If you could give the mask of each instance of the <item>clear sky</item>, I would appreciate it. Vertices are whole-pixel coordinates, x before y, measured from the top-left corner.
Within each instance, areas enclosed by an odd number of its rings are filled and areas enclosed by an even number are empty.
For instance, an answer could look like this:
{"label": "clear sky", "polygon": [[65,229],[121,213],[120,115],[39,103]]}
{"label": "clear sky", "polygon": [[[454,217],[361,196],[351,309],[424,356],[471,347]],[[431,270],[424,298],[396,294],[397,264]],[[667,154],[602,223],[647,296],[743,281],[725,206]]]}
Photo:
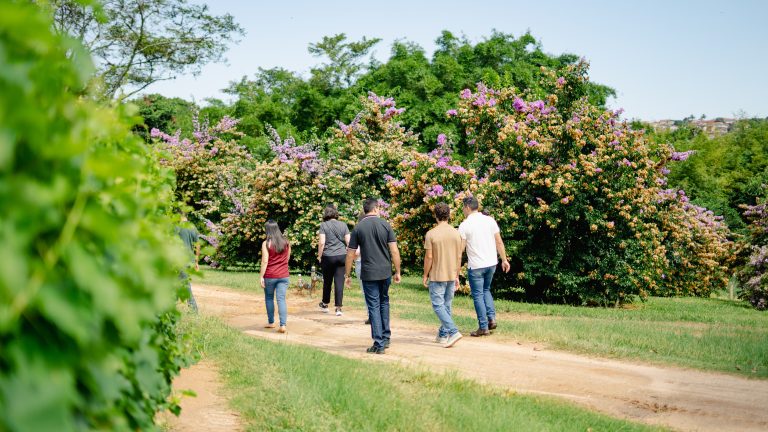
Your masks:
{"label": "clear sky", "polygon": [[259,68],[281,67],[307,75],[311,66],[321,61],[308,53],[307,45],[327,35],[346,33],[350,39],[377,37],[383,39],[375,49],[376,59],[387,60],[393,40],[404,39],[418,43],[431,55],[435,40],[444,28],[478,42],[495,30],[519,36],[528,30],[541,42],[544,51],[555,54],[570,52],[584,57],[591,62],[591,79],[615,88],[618,96],[609,102],[612,107],[626,109],[625,117],[655,120],[668,118],[679,119],[689,116],[728,117],[743,113],[749,116],[768,117],[768,0],[692,1],[675,0],[615,1],[582,0],[578,1],[404,0],[372,1],[324,0],[310,1],[288,0],[262,1],[208,0],[212,13],[231,13],[246,32],[240,43],[232,46],[227,55],[227,64],[209,64],[198,77],[184,76],[152,86],[146,91],[201,101],[208,97],[227,98],[220,90],[230,82],[252,74]]}

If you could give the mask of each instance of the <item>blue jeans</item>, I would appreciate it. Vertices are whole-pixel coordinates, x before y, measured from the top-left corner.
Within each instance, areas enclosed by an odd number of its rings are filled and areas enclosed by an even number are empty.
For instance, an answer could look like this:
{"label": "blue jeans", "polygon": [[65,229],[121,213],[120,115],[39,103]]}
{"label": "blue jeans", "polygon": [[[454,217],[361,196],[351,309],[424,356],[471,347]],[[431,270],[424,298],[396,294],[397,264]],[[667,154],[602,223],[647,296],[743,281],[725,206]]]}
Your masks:
{"label": "blue jeans", "polygon": [[451,308],[454,295],[454,281],[444,282],[438,282],[430,281],[428,286],[433,309],[441,323],[441,326],[438,333],[439,337],[449,337],[459,332],[451,317]]}
{"label": "blue jeans", "polygon": [[468,280],[475,309],[478,319],[479,329],[488,329],[488,319],[495,319],[496,315],[493,299],[490,291],[491,283],[497,266],[485,267],[487,268],[471,269],[468,270]]}
{"label": "blue jeans", "polygon": [[373,346],[377,348],[384,348],[385,342],[389,341],[391,337],[390,322],[390,308],[388,291],[391,283],[391,278],[375,281],[362,281],[365,298],[371,324],[371,334],[374,342]]}
{"label": "blue jeans", "polygon": [[286,297],[289,280],[288,278],[279,278],[277,279],[265,278],[265,292],[266,306],[268,321],[270,324],[274,323],[274,305],[275,295],[277,298],[278,314],[279,316],[280,326],[285,326],[287,321],[287,308]]}
{"label": "blue jeans", "polygon": [[188,275],[184,270],[180,270],[179,279],[183,280],[185,284],[188,291],[189,297],[187,300],[187,303],[192,310],[196,313],[198,312],[198,307],[194,296],[191,287],[191,280]]}
{"label": "blue jeans", "polygon": [[[361,275],[361,266],[362,268],[361,260],[355,260],[354,265],[355,263],[355,269],[356,275],[360,283],[361,290],[363,295],[363,299],[365,300],[365,291],[363,286],[363,282],[360,275]],[[369,318],[370,320],[370,316],[369,314]]]}

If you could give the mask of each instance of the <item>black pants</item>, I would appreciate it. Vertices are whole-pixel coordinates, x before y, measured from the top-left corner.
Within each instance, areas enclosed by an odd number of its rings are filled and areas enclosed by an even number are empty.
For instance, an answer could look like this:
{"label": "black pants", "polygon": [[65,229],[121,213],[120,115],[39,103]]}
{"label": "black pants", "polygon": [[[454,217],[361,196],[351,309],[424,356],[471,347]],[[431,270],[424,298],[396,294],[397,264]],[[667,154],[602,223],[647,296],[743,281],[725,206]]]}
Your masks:
{"label": "black pants", "polygon": [[323,256],[321,260],[321,266],[323,277],[323,290],[322,301],[325,305],[330,303],[331,286],[335,281],[335,307],[342,307],[343,301],[344,275],[345,273],[346,255],[339,255],[337,256]]}

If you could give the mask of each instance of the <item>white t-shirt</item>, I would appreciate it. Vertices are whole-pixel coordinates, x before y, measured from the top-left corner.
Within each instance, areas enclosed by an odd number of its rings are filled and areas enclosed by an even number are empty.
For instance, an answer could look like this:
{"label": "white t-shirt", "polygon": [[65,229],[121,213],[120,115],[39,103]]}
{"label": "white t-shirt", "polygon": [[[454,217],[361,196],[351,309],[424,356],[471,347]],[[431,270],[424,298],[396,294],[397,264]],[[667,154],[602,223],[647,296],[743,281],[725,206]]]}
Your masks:
{"label": "white t-shirt", "polygon": [[466,241],[466,247],[468,259],[468,267],[471,269],[476,269],[489,267],[498,265],[498,261],[495,238],[495,234],[500,232],[499,228],[495,220],[491,217],[478,212],[469,215],[460,225],[458,230],[462,239]]}

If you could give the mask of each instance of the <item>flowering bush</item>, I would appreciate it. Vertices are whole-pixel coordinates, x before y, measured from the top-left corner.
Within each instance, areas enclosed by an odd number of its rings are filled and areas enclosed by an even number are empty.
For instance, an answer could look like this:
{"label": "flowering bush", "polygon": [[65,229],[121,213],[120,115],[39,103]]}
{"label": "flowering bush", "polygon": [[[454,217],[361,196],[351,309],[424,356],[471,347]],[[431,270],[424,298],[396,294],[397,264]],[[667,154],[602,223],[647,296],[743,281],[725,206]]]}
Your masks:
{"label": "flowering bush", "polygon": [[396,122],[396,117],[404,111],[395,107],[394,101],[371,94],[363,102],[363,109],[348,126],[340,122],[332,139],[324,144],[335,151],[327,158],[320,158],[318,149],[319,145],[298,145],[293,138],[282,139],[274,130],[270,128],[271,148],[275,155],[273,161],[254,164],[247,177],[249,195],[242,204],[243,211],[228,213],[221,223],[222,236],[217,259],[226,265],[258,262],[264,223],[269,219],[276,220],[292,243],[292,262],[307,270],[315,261],[316,235],[324,206],[335,204],[340,211],[340,220],[352,225],[356,222],[364,198],[374,196],[383,198],[382,205],[386,212],[388,193],[386,176],[399,175],[400,163],[407,153],[403,146],[415,143],[416,139]]}
{"label": "flowering bush", "polygon": [[[725,258],[723,227],[696,222],[696,211],[677,204],[660,208],[667,160],[684,159],[687,155],[674,153],[672,149],[647,142],[642,131],[633,130],[619,119],[620,112],[603,111],[576,96],[582,93],[586,82],[586,64],[569,67],[560,77],[548,72],[551,94],[544,100],[530,101],[513,89],[493,90],[480,84],[475,92],[464,89],[458,109],[446,113],[459,119],[476,151],[470,166],[486,180],[476,192],[484,197],[485,208],[500,224],[504,238],[511,250],[515,279],[524,287],[529,298],[580,303],[617,304],[653,293],[707,293],[723,281],[718,279],[697,288],[697,275],[691,272],[708,270],[697,265],[708,263],[722,264]],[[689,222],[695,231],[669,237],[663,229],[686,230],[690,227],[672,225],[672,220]],[[694,258],[667,259],[674,255],[700,254]],[[685,268],[672,268],[683,263]],[[659,220],[669,220],[665,226]]]}
{"label": "flowering bush", "polygon": [[768,199],[764,196],[758,200],[757,204],[752,206],[743,206],[745,217],[751,222],[749,226],[750,235],[748,249],[751,253],[746,263],[737,274],[741,286],[740,297],[748,301],[759,310],[768,310],[768,208],[766,207]]}
{"label": "flowering bush", "polygon": [[206,120],[201,125],[196,116],[193,120],[193,139],[181,138],[181,131],[171,135],[155,129],[151,129],[151,137],[158,141],[159,149],[164,152],[165,162],[176,173],[176,198],[193,208],[199,220],[207,220],[220,221],[227,213],[242,212],[242,199],[248,195],[246,178],[256,163],[245,147],[232,140],[226,140],[221,137],[228,135],[236,137],[240,135],[236,130],[237,120],[225,116],[215,126],[209,126]]}
{"label": "flowering bush", "polygon": [[432,210],[436,203],[443,202],[448,203],[452,210],[452,224],[457,224],[463,217],[462,210],[462,200],[468,191],[476,191],[478,183],[473,171],[467,170],[452,159],[451,148],[444,135],[438,135],[438,148],[427,154],[412,152],[407,159],[401,162],[402,178],[386,177],[392,204],[391,210],[393,227],[398,235],[398,241],[404,266],[416,266],[422,262],[424,237],[427,231],[436,225]]}

